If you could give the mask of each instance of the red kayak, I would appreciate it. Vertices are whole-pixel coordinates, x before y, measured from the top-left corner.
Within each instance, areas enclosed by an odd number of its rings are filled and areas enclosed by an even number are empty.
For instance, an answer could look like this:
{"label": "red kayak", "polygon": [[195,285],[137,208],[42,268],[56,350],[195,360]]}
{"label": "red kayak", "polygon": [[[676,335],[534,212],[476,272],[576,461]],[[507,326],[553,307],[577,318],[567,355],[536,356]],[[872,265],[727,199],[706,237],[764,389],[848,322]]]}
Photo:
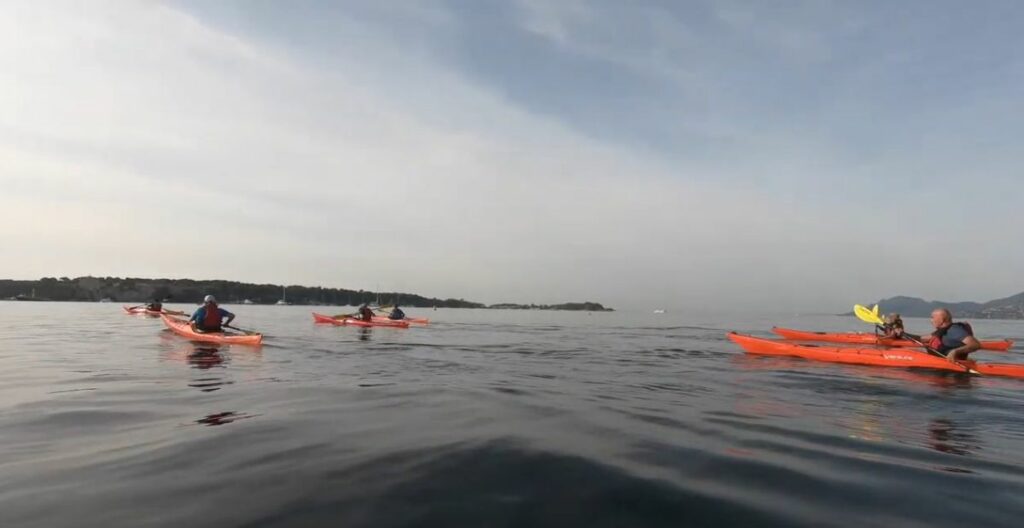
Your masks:
{"label": "red kayak", "polygon": [[[891,347],[920,347],[920,345],[909,340],[901,339],[887,339],[871,333],[836,333],[805,331],[774,327],[771,332],[789,340],[829,342],[868,345],[875,345]],[[980,341],[983,350],[1004,352],[1010,349],[1014,343],[1012,340],[994,340]]]}
{"label": "red kayak", "polygon": [[910,368],[921,368],[966,373],[968,368],[976,370],[979,374],[988,375],[1024,378],[1024,364],[1003,364],[979,363],[969,360],[955,363],[921,351],[908,348],[894,349],[890,348],[848,347],[795,344],[790,342],[765,339],[731,332],[726,336],[749,354],[797,357],[812,360],[848,364]]}
{"label": "red kayak", "polygon": [[163,315],[173,315],[180,316],[185,315],[184,312],[172,311],[165,310],[161,311],[150,310],[144,307],[133,307],[123,306],[124,311],[129,314],[137,315],[142,314],[157,317]]}
{"label": "red kayak", "polygon": [[374,320],[370,322],[365,321],[349,317],[339,319],[331,316],[315,313],[312,313],[315,323],[327,323],[342,326],[375,327],[382,327],[405,328],[409,328],[409,323],[405,321],[397,321],[386,319],[380,321]]}

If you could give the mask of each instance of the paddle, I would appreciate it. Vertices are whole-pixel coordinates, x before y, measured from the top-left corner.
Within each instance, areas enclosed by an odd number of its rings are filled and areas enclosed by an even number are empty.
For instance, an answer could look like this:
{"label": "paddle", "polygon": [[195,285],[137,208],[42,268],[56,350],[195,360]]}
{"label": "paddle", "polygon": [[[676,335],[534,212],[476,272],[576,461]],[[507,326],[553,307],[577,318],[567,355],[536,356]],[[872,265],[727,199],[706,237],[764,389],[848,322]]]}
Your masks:
{"label": "paddle", "polygon": [[260,333],[259,332],[248,330],[225,324],[223,327],[228,328],[242,332],[248,335],[257,335]]}
{"label": "paddle", "polygon": [[[885,323],[877,313],[878,308],[877,304],[873,310],[869,310],[865,307],[860,305],[854,305],[854,314],[862,321],[884,327]],[[973,374],[980,375],[980,372],[947,357],[943,354],[933,349],[914,337],[908,334],[904,334],[904,338],[924,348],[928,353],[941,358],[964,369],[964,371]]]}

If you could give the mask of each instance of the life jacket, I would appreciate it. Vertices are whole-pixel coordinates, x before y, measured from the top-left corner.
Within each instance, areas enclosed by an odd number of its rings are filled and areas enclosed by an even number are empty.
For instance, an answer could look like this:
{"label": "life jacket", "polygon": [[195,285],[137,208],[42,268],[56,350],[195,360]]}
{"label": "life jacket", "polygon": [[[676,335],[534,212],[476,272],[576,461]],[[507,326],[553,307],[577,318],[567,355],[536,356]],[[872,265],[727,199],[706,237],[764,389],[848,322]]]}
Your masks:
{"label": "life jacket", "polygon": [[203,328],[207,330],[220,330],[222,320],[219,308],[215,305],[205,307],[205,313],[202,324]]}
{"label": "life jacket", "polygon": [[947,352],[950,348],[944,345],[943,340],[949,329],[956,325],[961,326],[969,336],[973,336],[973,330],[969,323],[963,322],[956,322],[944,328],[936,330],[927,344],[931,348],[943,352]]}

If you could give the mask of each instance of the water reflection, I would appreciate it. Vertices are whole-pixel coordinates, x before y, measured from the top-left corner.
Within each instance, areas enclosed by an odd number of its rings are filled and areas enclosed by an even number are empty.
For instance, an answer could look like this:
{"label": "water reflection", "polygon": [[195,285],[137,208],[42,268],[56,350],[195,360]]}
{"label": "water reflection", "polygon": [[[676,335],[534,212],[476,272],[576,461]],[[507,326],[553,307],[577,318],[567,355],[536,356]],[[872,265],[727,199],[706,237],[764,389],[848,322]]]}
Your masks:
{"label": "water reflection", "polygon": [[195,423],[207,426],[217,426],[232,423],[238,420],[250,418],[255,416],[245,413],[241,413],[230,411],[207,415],[195,421]]}
{"label": "water reflection", "polygon": [[946,389],[954,389],[969,388],[973,386],[974,376],[954,372],[935,370],[851,365],[807,360],[799,358],[739,355],[732,362],[744,371],[784,371],[808,373],[818,372],[839,373],[854,379],[867,382],[880,379],[897,380],[912,384],[929,386]]}
{"label": "water reflection", "polygon": [[956,424],[953,420],[946,418],[932,419],[928,427],[931,448],[940,452],[961,456],[968,456],[980,449],[979,440],[972,434]]}
{"label": "water reflection", "polygon": [[372,333],[370,327],[366,327],[359,328],[357,336],[360,341],[369,341]]}
{"label": "water reflection", "polygon": [[194,345],[194,350],[187,354],[187,362],[194,368],[202,370],[207,370],[216,367],[225,367],[225,357],[221,354],[219,345]]}

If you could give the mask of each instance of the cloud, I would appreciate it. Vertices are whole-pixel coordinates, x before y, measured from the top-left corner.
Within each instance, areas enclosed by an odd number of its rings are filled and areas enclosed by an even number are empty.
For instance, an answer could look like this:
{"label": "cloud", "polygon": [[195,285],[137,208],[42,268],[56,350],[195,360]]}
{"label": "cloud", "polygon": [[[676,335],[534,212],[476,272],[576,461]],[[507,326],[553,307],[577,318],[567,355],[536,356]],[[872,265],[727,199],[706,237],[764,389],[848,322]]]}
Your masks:
{"label": "cloud", "polygon": [[[726,135],[743,149],[682,156],[665,155],[583,129],[562,114],[538,110],[488,83],[436,46],[451,45],[450,35],[473,20],[440,4],[330,15],[331,32],[292,48],[257,28],[226,30],[199,11],[149,2],[97,5],[20,2],[0,24],[0,131],[0,247],[4,248],[0,277],[84,274],[221,278],[395,290],[496,302],[595,300],[618,306],[736,306],[782,304],[799,309],[829,307],[894,293],[929,292],[954,299],[968,288],[935,288],[954,269],[979,270],[991,260],[953,259],[920,271],[921,255],[947,245],[941,234],[926,236],[932,215],[853,181],[878,167],[845,165],[844,149],[823,138],[803,136],[800,129],[744,127],[737,120],[710,118],[693,133]],[[563,48],[621,67],[679,83],[680,63],[643,58],[640,48],[619,53],[579,34],[604,18],[585,4],[561,4],[553,15],[532,2],[518,24]],[[1009,274],[990,270],[989,292],[1013,281]],[[1001,247],[996,237],[974,238],[984,252]],[[636,14],[635,20],[661,24],[653,9]],[[1019,252],[996,250],[1004,262],[1020,262]],[[664,50],[680,44],[656,38]],[[282,16],[319,17],[299,10]],[[413,50],[402,34],[423,44]],[[896,235],[882,235],[898,221]],[[588,85],[564,86],[585,93]],[[421,33],[401,32],[407,23]],[[887,161],[883,171],[905,161]],[[699,75],[714,87],[714,76]]]}

